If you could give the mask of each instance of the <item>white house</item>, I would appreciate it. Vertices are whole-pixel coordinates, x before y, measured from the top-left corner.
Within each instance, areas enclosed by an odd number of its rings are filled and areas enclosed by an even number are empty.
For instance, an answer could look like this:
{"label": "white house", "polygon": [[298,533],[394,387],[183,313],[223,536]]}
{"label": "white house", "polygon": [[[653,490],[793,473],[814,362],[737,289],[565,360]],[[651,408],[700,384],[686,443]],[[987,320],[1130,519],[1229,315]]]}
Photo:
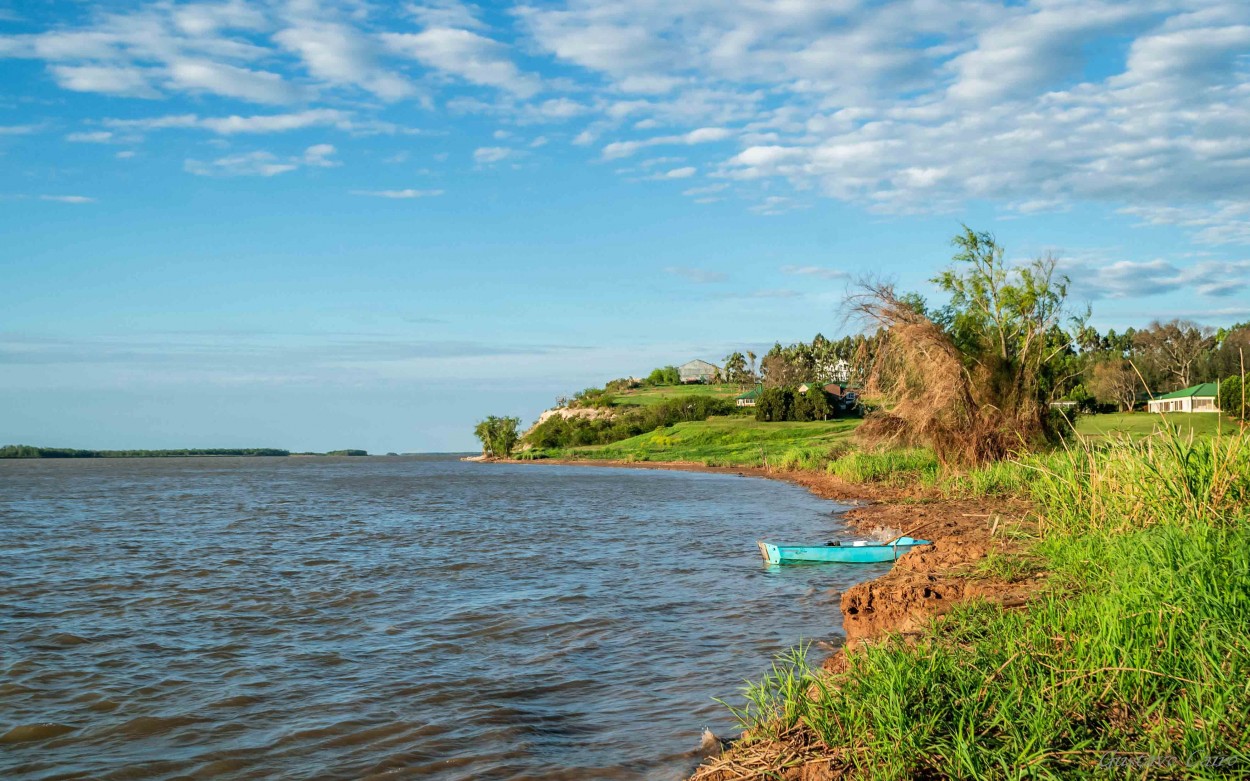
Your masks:
{"label": "white house", "polygon": [[1163,412],[1183,412],[1187,413],[1200,412],[1219,412],[1217,395],[1218,387],[1216,383],[1204,383],[1163,395],[1147,402],[1148,411],[1152,413]]}

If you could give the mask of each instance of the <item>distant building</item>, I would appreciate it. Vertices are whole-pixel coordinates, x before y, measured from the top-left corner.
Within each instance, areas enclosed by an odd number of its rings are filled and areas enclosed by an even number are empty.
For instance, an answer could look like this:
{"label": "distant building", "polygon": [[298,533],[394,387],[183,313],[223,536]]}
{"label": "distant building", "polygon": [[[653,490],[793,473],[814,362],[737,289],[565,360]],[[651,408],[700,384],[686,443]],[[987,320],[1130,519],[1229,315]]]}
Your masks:
{"label": "distant building", "polygon": [[852,367],[845,359],[839,359],[830,371],[828,376],[835,382],[841,384],[848,383],[851,377]]}
{"label": "distant building", "polygon": [[683,384],[700,383],[710,383],[720,376],[720,368],[706,361],[696,359],[688,362],[678,367],[680,380]]}
{"label": "distant building", "polygon": [[735,401],[738,407],[755,407],[759,397],[763,390],[763,386],[757,386],[751,390],[738,396]]}
{"label": "distant building", "polygon": [[1187,413],[1198,412],[1219,412],[1217,397],[1218,387],[1216,383],[1203,383],[1194,386],[1162,395],[1147,402],[1148,411],[1152,413],[1161,412],[1183,412]]}
{"label": "distant building", "polygon": [[854,403],[858,397],[855,391],[843,384],[835,383],[830,383],[823,386],[823,390],[827,393],[841,401],[848,403]]}

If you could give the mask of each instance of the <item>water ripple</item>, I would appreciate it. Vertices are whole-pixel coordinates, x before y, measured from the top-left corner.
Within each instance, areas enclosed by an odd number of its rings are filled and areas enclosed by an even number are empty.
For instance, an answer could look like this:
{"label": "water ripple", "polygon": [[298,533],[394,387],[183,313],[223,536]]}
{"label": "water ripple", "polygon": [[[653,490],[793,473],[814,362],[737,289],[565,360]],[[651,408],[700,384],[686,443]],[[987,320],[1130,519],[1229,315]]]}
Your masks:
{"label": "water ripple", "polygon": [[840,531],[826,504],[792,486],[731,476],[557,467],[479,466],[444,458],[377,459],[166,459],[0,462],[0,778],[22,781],[61,779],[571,779],[680,778],[696,760],[692,752],[703,726],[730,732],[729,715],[710,698],[735,693],[742,679],[760,674],[772,655],[803,639],[828,639],[837,619],[837,592],[883,568],[766,568],[756,560],[755,538],[824,539]]}

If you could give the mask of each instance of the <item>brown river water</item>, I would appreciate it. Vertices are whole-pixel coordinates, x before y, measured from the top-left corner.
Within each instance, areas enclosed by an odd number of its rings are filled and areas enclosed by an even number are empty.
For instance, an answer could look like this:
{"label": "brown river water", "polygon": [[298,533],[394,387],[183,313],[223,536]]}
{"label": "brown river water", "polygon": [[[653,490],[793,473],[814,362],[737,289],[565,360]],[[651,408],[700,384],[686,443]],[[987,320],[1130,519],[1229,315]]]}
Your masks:
{"label": "brown river water", "polygon": [[760,677],[776,654],[804,640],[836,640],[839,590],[885,571],[889,565],[766,567],[755,552],[756,538],[822,542],[842,529],[833,505],[789,484],[730,475],[556,466],[483,465],[432,456],[381,458],[212,458],[0,461],[0,779],[677,779],[690,771],[702,728],[732,734],[733,718],[713,697],[735,700],[743,679]]}

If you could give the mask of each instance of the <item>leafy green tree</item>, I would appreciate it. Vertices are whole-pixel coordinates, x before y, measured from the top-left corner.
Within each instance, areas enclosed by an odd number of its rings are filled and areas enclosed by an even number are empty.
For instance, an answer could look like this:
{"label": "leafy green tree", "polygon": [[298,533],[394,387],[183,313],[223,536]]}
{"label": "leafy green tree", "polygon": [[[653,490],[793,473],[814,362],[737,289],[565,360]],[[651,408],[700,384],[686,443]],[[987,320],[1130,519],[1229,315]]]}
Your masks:
{"label": "leafy green tree", "polygon": [[746,357],[740,352],[735,352],[725,357],[723,370],[724,374],[724,378],[726,382],[743,386],[751,380],[748,370]]}
{"label": "leafy green tree", "polygon": [[650,386],[663,386],[676,385],[680,384],[680,371],[675,367],[671,365],[655,369],[650,373],[643,383]]}
{"label": "leafy green tree", "polygon": [[812,420],[826,421],[835,416],[835,411],[829,395],[823,388],[812,388],[808,393],[808,403]]}
{"label": "leafy green tree", "polygon": [[519,433],[520,419],[515,417],[500,417],[492,415],[475,425],[474,434],[483,444],[483,454],[490,457],[509,458],[520,438]]}
{"label": "leafy green tree", "polygon": [[1246,398],[1250,391],[1250,387],[1247,387],[1246,379],[1248,375],[1230,377],[1219,384],[1218,406],[1222,412],[1236,419],[1243,420],[1250,419],[1250,399]]}
{"label": "leafy green tree", "polygon": [[[1057,273],[1054,257],[1041,257],[1021,265],[1007,265],[1003,249],[991,233],[974,231],[966,226],[951,242],[957,250],[951,267],[931,280],[950,295],[948,333],[968,368],[976,373],[974,383],[984,401],[1022,421],[1027,420],[1047,435],[1051,433],[1046,404],[1056,386],[1060,368],[1054,359],[1071,349],[1071,336],[1061,328],[1069,286],[1069,278]],[[1078,328],[1084,324],[1082,318],[1076,318]]]}

